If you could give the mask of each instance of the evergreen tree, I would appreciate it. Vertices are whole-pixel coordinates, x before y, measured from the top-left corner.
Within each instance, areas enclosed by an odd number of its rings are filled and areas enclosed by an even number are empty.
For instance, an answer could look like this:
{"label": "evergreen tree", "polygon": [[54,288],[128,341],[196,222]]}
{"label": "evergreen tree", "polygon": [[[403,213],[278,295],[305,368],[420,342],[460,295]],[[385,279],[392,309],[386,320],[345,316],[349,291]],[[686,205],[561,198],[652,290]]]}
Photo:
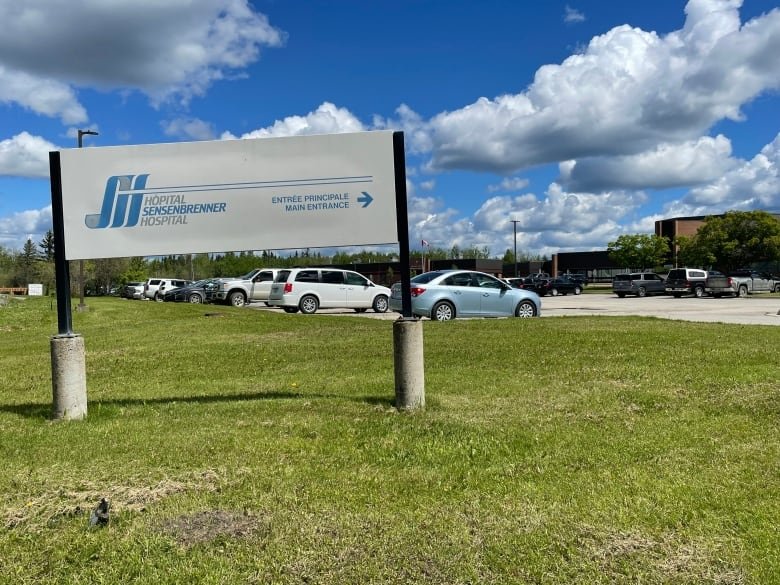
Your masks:
{"label": "evergreen tree", "polygon": [[38,245],[41,250],[40,255],[41,259],[48,262],[54,262],[55,246],[55,241],[53,232],[50,228],[44,235],[41,241]]}
{"label": "evergreen tree", "polygon": [[36,265],[39,261],[39,256],[35,245],[30,238],[25,243],[22,251],[17,255],[15,263],[15,273],[14,278],[16,286],[26,286],[31,282],[36,281]]}

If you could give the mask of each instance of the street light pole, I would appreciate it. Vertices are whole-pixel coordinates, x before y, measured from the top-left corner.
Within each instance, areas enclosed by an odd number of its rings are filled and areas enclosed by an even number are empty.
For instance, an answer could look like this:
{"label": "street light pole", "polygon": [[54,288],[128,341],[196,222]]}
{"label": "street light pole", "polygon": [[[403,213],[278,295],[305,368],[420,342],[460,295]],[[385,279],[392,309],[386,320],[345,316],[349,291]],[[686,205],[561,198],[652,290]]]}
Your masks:
{"label": "street light pole", "polygon": [[518,278],[518,272],[517,249],[517,224],[520,220],[510,220],[513,225],[514,247],[513,257],[514,259],[514,276]]}
{"label": "street light pole", "polygon": [[[76,310],[80,312],[87,310],[87,307],[84,302],[84,289],[85,285],[84,280],[84,260],[79,260],[79,303]],[[98,132],[91,130],[85,130],[77,129],[77,138],[78,148],[82,148],[83,144],[82,140],[84,135],[98,135]]]}

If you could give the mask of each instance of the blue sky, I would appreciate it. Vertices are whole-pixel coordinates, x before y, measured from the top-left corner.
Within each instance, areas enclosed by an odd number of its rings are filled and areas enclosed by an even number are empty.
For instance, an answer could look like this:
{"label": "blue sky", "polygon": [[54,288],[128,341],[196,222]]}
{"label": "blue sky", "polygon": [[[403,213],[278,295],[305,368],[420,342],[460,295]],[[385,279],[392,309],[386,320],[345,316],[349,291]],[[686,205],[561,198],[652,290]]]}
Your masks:
{"label": "blue sky", "polygon": [[485,246],[497,257],[513,246],[512,219],[517,221],[519,251],[535,254],[602,249],[623,233],[652,233],[655,221],[666,217],[720,213],[730,209],[780,209],[780,8],[777,0],[529,1],[394,0],[390,2],[347,0],[181,0],[122,2],[111,0],[0,0],[0,19],[6,26],[0,42],[0,246],[19,250],[28,236],[38,241],[51,224],[48,151],[75,147],[77,129],[95,129],[100,135],[84,137],[84,147],[281,136],[388,129],[406,132],[410,241],[417,248],[422,238],[439,248]]}

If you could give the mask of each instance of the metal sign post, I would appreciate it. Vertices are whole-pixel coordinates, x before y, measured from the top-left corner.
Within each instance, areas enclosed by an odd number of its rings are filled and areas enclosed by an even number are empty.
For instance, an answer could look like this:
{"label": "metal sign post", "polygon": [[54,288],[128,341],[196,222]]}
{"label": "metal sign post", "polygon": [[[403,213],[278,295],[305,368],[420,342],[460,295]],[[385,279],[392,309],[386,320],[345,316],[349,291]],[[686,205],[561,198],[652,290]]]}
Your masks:
{"label": "metal sign post", "polygon": [[86,373],[84,339],[72,331],[72,320],[69,265],[66,258],[60,159],[60,152],[49,152],[52,199],[52,216],[53,222],[56,289],[58,324],[58,335],[52,337],[50,345],[52,368],[53,419],[81,420],[87,416]]}
{"label": "metal sign post", "polygon": [[402,132],[395,132],[393,137],[395,177],[397,231],[399,242],[399,256],[401,267],[402,316],[394,323],[393,330],[394,352],[395,400],[396,407],[403,410],[410,410],[425,407],[423,330],[421,321],[412,315],[411,302],[411,287],[407,199],[405,165],[404,137]]}

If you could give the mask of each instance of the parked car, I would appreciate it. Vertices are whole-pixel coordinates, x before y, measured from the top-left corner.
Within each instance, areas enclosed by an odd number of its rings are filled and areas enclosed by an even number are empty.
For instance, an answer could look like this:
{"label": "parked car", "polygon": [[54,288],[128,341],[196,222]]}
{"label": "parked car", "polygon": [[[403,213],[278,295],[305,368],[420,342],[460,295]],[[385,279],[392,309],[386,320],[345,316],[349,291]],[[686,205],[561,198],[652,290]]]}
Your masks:
{"label": "parked car", "polygon": [[217,279],[210,278],[198,281],[182,287],[167,289],[162,294],[163,301],[168,302],[187,302],[197,304],[210,302],[214,300],[215,295],[220,283]]}
{"label": "parked car", "polygon": [[559,275],[570,279],[579,284],[583,288],[589,284],[589,280],[585,274],[573,273],[564,273]]}
{"label": "parked car", "polygon": [[175,279],[163,279],[158,289],[153,298],[158,302],[163,302],[165,294],[171,290],[187,286],[192,283],[192,281]]}
{"label": "parked car", "polygon": [[237,307],[253,301],[268,302],[271,286],[279,272],[277,268],[257,268],[244,275],[237,278],[221,278],[219,287],[216,293],[216,301],[225,302]]}
{"label": "parked car", "polygon": [[643,297],[654,294],[665,294],[665,280],[658,274],[651,272],[644,272],[642,273],[629,273],[616,275],[613,279],[612,287],[613,291],[619,298],[623,298],[627,295],[635,295],[639,297]]}
{"label": "parked car", "polygon": [[525,277],[514,278],[508,279],[509,283],[512,287],[533,292],[540,296],[544,296],[542,292],[545,288],[548,278],[540,278],[532,276],[527,276]]}
{"label": "parked car", "polygon": [[271,286],[267,305],[282,307],[286,312],[293,313],[300,311],[305,314],[315,313],[319,308],[351,308],[358,312],[364,312],[370,308],[379,313],[387,312],[390,289],[376,284],[367,278],[356,272],[332,268],[299,268],[279,270],[277,276]]}
{"label": "parked car", "polygon": [[[527,318],[539,316],[541,312],[541,301],[538,294],[527,290],[515,288],[497,278],[485,273],[465,270],[438,270],[421,274],[411,279],[412,315],[423,316],[439,321],[451,320],[457,317],[502,317],[513,316]],[[391,287],[390,307],[393,311],[402,312],[402,294],[401,283],[396,283]]]}
{"label": "parked car", "polygon": [[541,296],[549,295],[552,296],[565,295],[572,293],[575,295],[580,295],[582,291],[582,285],[567,277],[557,277],[538,281],[534,287],[534,291]]}
{"label": "parked car", "polygon": [[128,282],[124,287],[121,292],[120,296],[124,298],[131,299],[142,299],[144,291],[144,282]]}
{"label": "parked car", "polygon": [[144,285],[144,298],[162,301],[162,293],[161,289],[169,289],[185,286],[191,282],[189,281],[181,279],[159,278],[149,278]]}

